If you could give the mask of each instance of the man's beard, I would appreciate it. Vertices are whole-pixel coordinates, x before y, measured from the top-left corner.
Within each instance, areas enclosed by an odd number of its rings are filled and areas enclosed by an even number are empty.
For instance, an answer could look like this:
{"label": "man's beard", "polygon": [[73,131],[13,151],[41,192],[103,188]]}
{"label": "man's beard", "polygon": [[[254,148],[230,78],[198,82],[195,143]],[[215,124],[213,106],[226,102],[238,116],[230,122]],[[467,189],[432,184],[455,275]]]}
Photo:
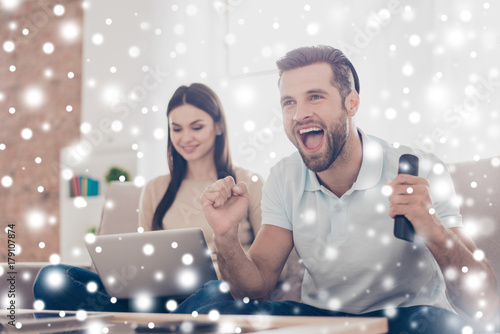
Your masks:
{"label": "man's beard", "polygon": [[317,173],[324,171],[330,167],[336,160],[341,153],[347,141],[348,129],[347,117],[345,113],[340,122],[336,123],[333,129],[325,128],[325,140],[326,148],[325,152],[312,155],[308,155],[304,152],[302,147],[298,144],[298,150],[307,168]]}

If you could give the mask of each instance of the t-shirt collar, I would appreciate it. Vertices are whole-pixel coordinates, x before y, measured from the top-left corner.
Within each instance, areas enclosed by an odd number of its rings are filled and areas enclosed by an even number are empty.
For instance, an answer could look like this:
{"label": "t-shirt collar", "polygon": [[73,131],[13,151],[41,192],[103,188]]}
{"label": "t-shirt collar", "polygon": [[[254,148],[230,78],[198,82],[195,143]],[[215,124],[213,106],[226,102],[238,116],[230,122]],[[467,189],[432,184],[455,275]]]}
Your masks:
{"label": "t-shirt collar", "polygon": [[[350,193],[355,190],[365,190],[374,186],[379,182],[382,175],[383,161],[383,149],[381,144],[367,136],[359,127],[357,130],[361,137],[362,141],[362,164],[356,181],[348,192]],[[321,185],[317,177],[316,173],[307,168],[307,172],[305,188],[306,191],[316,191],[321,190]]]}

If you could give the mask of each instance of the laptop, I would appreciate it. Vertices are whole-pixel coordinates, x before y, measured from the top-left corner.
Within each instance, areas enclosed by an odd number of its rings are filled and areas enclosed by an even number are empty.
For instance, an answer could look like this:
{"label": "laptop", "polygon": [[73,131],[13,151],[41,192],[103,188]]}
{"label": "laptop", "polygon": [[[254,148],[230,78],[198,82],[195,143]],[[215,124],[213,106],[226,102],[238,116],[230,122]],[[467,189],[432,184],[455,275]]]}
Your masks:
{"label": "laptop", "polygon": [[204,283],[217,278],[210,252],[207,246],[202,230],[198,228],[153,231],[138,233],[131,233],[104,235],[96,236],[94,241],[85,240],[86,246],[96,269],[108,294],[113,297],[119,298],[164,297],[181,298],[186,297],[197,291]]}

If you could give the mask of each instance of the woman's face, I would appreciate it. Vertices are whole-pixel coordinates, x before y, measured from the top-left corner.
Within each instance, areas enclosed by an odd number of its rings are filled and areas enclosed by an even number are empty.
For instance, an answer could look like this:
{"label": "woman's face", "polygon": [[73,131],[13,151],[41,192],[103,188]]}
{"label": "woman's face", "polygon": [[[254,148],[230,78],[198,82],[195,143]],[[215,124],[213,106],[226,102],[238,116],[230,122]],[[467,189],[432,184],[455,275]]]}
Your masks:
{"label": "woman's face", "polygon": [[185,104],[173,109],[169,114],[170,138],[174,147],[177,151],[188,163],[209,157],[213,160],[215,139],[218,132],[218,128],[209,114],[201,109],[189,104]]}

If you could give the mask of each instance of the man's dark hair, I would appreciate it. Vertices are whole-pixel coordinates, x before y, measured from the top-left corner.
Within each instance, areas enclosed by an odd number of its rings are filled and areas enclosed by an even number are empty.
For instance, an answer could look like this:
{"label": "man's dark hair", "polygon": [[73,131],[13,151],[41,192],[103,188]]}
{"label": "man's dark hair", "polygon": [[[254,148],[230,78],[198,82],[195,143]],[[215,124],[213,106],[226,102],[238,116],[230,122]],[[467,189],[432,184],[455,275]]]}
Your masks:
{"label": "man's dark hair", "polygon": [[306,66],[317,63],[325,63],[330,64],[333,72],[332,85],[338,89],[343,99],[351,92],[353,85],[358,94],[360,93],[359,79],[356,71],[354,67],[347,57],[341,51],[330,46],[318,45],[320,46],[301,47],[290,51],[283,57],[276,62],[279,72],[280,81],[283,73],[290,70]]}

